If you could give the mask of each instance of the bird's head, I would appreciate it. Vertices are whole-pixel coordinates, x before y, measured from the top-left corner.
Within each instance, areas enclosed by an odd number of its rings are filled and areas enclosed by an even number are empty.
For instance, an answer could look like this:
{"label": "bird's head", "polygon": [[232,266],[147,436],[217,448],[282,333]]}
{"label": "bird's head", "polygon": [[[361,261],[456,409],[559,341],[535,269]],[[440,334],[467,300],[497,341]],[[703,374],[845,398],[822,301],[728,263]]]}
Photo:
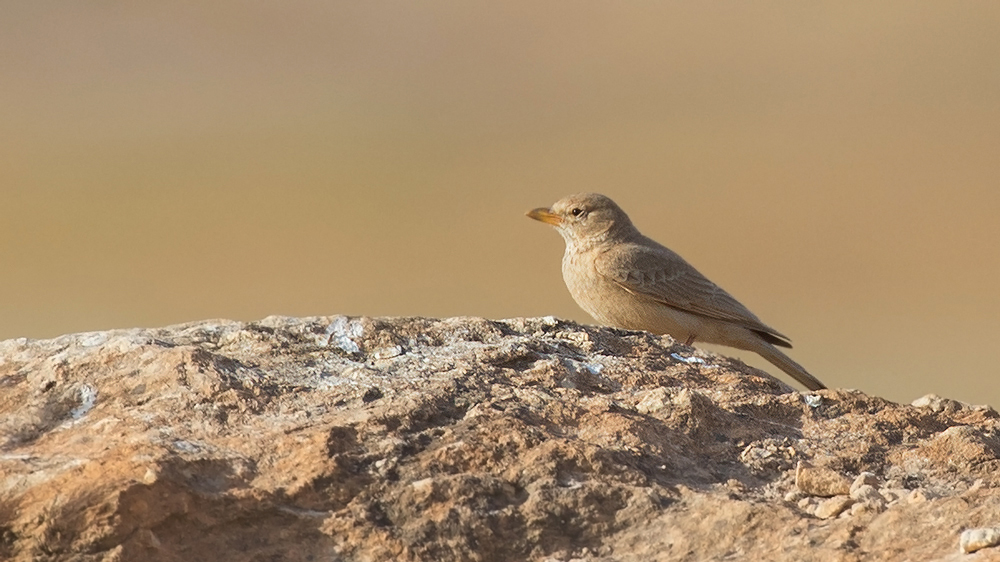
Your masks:
{"label": "bird's head", "polygon": [[633,233],[634,227],[626,213],[613,201],[606,196],[594,193],[584,193],[568,196],[558,201],[549,208],[538,208],[526,213],[531,218],[555,226],[568,244],[585,245],[593,244]]}

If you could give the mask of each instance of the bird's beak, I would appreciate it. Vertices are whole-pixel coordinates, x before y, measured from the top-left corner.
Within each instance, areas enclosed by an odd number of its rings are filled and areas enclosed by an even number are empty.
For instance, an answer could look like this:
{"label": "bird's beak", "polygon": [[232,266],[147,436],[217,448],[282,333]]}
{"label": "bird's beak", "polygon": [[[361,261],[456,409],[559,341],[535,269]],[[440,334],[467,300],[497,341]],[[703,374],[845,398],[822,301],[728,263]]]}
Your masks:
{"label": "bird's beak", "polygon": [[547,208],[537,208],[526,213],[527,216],[533,219],[555,226],[560,226],[564,220],[561,217],[551,212],[551,210]]}

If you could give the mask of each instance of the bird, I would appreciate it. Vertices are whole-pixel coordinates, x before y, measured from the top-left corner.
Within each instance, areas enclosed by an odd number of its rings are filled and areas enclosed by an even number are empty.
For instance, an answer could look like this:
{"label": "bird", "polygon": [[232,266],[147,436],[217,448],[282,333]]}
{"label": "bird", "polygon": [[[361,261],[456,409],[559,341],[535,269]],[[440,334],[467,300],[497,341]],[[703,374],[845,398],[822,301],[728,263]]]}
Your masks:
{"label": "bird", "polygon": [[610,197],[595,193],[582,193],[565,197],[548,208],[536,208],[526,213],[528,217],[554,226],[564,239],[567,246],[562,260],[562,275],[571,295],[580,307],[601,324],[614,327],[669,335],[687,345],[700,341],[755,352],[810,390],[825,389],[825,385],[777,348],[792,348],[790,339],[766,324],[728,293],[707,278],[675,252],[641,234],[624,211]]}

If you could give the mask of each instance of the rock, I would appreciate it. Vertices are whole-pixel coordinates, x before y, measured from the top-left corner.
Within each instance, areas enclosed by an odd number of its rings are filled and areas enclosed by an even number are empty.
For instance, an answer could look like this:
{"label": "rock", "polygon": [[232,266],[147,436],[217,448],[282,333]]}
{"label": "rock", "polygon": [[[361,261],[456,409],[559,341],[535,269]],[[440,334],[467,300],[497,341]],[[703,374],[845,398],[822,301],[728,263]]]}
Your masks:
{"label": "rock", "polygon": [[827,519],[838,516],[853,504],[854,500],[848,495],[831,497],[819,503],[815,512],[816,517],[823,519]]}
{"label": "rock", "polygon": [[921,488],[913,490],[906,496],[909,503],[922,503],[927,502],[939,496],[930,490]]}
{"label": "rock", "polygon": [[797,503],[804,499],[804,495],[801,491],[797,490],[791,490],[784,495],[784,501],[791,503]]}
{"label": "rock", "polygon": [[944,398],[932,393],[914,400],[911,405],[915,407],[928,409],[934,412],[946,412],[953,413],[962,409],[964,405],[960,402],[955,400]]}
{"label": "rock", "polygon": [[796,464],[796,459],[800,456],[789,439],[778,440],[774,439],[757,440],[746,446],[740,455],[740,461],[756,474],[781,472],[789,469]]}
{"label": "rock", "polygon": [[799,461],[795,475],[795,486],[805,494],[823,497],[829,497],[841,495],[849,495],[851,483],[845,476],[829,468],[815,467],[807,461]]}
{"label": "rock", "polygon": [[921,448],[912,452],[913,464],[917,465],[928,456],[945,459],[950,463],[960,466],[964,466],[978,462],[989,463],[996,460],[1000,452],[1000,435],[995,432],[985,433],[975,426],[955,425],[943,430]]}
{"label": "rock", "polygon": [[[551,318],[511,320],[336,317],[297,318],[271,317],[258,322],[207,321],[155,329],[134,329],[0,342],[0,560],[59,562],[137,561],[360,560],[595,560],[790,559],[935,560],[954,554],[955,529],[1000,519],[1000,420],[992,408],[903,406],[855,391],[833,390],[804,394],[741,362],[700,351],[695,355],[666,336],[576,325]],[[878,496],[896,503],[881,512]]]}
{"label": "rock", "polygon": [[868,502],[884,506],[887,503],[885,498],[873,486],[865,484],[851,490],[850,497],[856,501],[861,502]]}
{"label": "rock", "polygon": [[984,528],[968,529],[962,532],[960,539],[960,550],[965,553],[971,553],[986,548],[1000,545],[1000,527]]}
{"label": "rock", "polygon": [[905,498],[909,495],[910,491],[905,489],[892,488],[880,489],[880,493],[886,500],[889,503],[897,502]]}
{"label": "rock", "polygon": [[874,474],[870,472],[862,472],[855,478],[850,487],[850,493],[853,495],[856,489],[865,485],[873,487],[877,487],[879,484],[879,478]]}
{"label": "rock", "polygon": [[638,412],[646,415],[655,414],[672,406],[673,401],[670,392],[665,388],[658,388],[652,390],[643,392],[641,397],[635,407]]}
{"label": "rock", "polygon": [[857,501],[851,505],[850,512],[850,517],[856,517],[869,514],[878,514],[885,510],[886,506],[884,502],[862,501]]}
{"label": "rock", "polygon": [[963,496],[973,496],[977,494],[985,485],[985,481],[981,478],[979,478],[972,482],[965,490],[961,491]]}

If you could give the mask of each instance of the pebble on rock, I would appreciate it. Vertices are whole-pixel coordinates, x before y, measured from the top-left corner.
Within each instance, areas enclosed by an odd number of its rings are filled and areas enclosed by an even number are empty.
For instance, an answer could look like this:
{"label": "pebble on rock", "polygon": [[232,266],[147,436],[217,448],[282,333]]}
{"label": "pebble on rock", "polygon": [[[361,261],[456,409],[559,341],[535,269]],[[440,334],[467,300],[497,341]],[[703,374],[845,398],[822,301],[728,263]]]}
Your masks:
{"label": "pebble on rock", "polygon": [[805,461],[799,461],[797,466],[795,483],[797,488],[804,493],[813,496],[830,497],[850,494],[851,482],[843,475],[829,468],[816,467]]}
{"label": "pebble on rock", "polygon": [[1000,545],[1000,527],[994,527],[992,528],[984,528],[968,529],[962,532],[960,539],[960,550],[965,553],[972,553],[984,548]]}
{"label": "pebble on rock", "polygon": [[889,503],[897,502],[901,500],[906,498],[909,493],[909,491],[905,489],[897,488],[885,488],[880,491],[880,495],[881,493]]}
{"label": "pebble on rock", "polygon": [[861,502],[870,502],[884,505],[886,501],[882,494],[872,486],[866,484],[859,487],[852,489],[850,495],[855,500]]}
{"label": "pebble on rock", "polygon": [[868,501],[864,501],[856,503],[851,506],[850,513],[851,516],[856,516],[870,513],[873,514],[878,514],[885,510],[885,504]]}
{"label": "pebble on rock", "polygon": [[854,501],[850,496],[844,495],[839,495],[825,500],[818,505],[815,512],[816,517],[823,519],[829,519],[839,515],[852,505]]}
{"label": "pebble on rock", "polygon": [[866,485],[874,487],[878,487],[879,483],[879,478],[874,474],[870,472],[861,472],[855,479],[851,485],[850,490],[851,494],[853,494],[857,488]]}
{"label": "pebble on rock", "polygon": [[936,413],[944,412],[948,412],[952,413],[961,410],[963,406],[961,402],[952,399],[944,398],[932,393],[916,399],[911,404],[912,406],[929,410]]}

